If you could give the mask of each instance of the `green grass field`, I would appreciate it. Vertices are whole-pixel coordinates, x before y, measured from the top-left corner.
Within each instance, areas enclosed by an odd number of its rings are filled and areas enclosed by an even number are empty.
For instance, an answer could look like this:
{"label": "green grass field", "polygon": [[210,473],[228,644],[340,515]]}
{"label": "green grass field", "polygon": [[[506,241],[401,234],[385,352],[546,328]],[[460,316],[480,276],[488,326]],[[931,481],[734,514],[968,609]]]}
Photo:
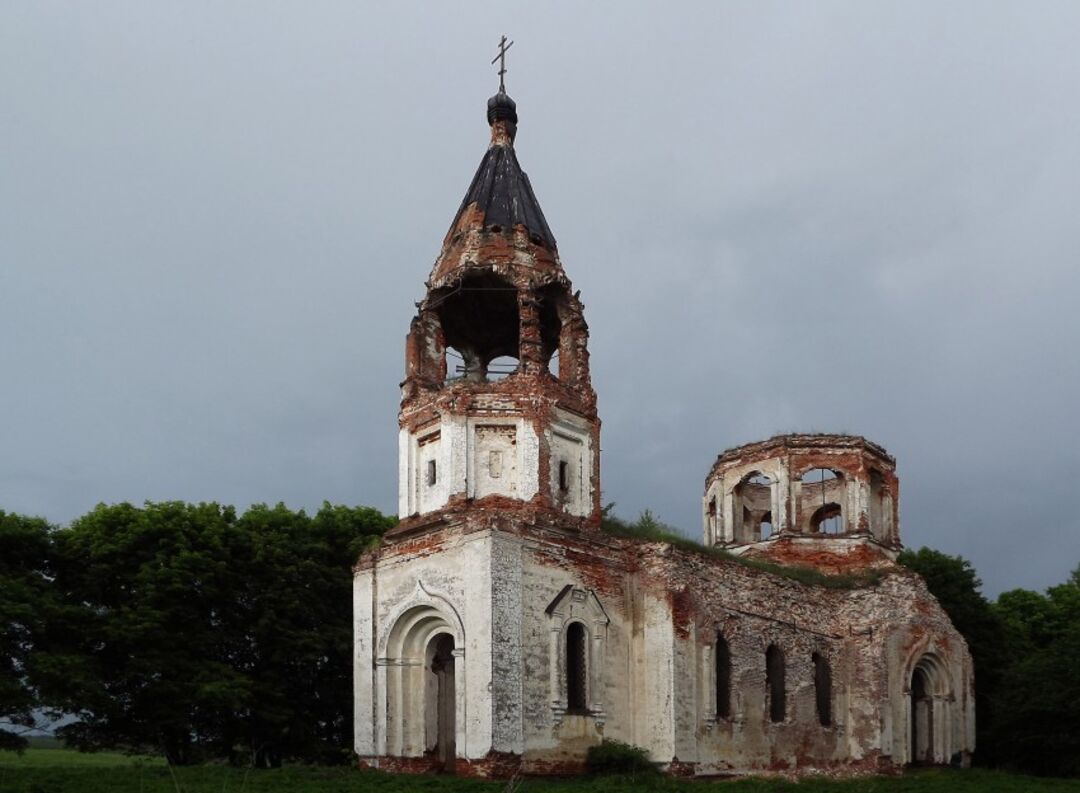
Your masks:
{"label": "green grass field", "polygon": [[[169,769],[159,758],[134,757],[112,753],[84,754],[40,742],[22,755],[0,751],[0,793],[413,793],[498,793],[509,789],[506,782],[485,782],[441,776],[396,776],[347,768],[294,766],[276,770],[250,771],[215,765]],[[869,778],[850,780],[809,779],[797,783],[763,779],[711,782],[687,782],[660,777],[636,778],[582,778],[559,780],[527,779],[512,789],[520,793],[613,793],[617,791],[661,791],[705,793],[710,790],[726,793],[795,793],[1049,793],[1080,792],[1080,780],[1050,780],[980,771],[934,771],[912,773],[898,778]]]}

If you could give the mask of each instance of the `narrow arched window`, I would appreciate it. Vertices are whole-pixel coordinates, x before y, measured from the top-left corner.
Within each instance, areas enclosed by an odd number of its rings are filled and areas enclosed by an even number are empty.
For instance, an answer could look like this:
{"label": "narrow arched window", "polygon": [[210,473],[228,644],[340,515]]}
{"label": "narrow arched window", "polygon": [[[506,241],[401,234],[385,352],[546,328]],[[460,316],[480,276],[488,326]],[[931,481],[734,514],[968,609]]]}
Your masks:
{"label": "narrow arched window", "polygon": [[583,713],[587,711],[587,675],[586,634],[584,626],[578,622],[573,622],[568,626],[565,644],[565,653],[567,689],[567,711],[572,712]]}
{"label": "narrow arched window", "polygon": [[716,639],[715,654],[716,700],[716,718],[730,718],[731,712],[731,655],[728,643],[722,635],[718,634]]}
{"label": "narrow arched window", "polygon": [[766,683],[769,715],[772,722],[784,722],[786,715],[785,661],[782,651],[775,645],[770,644],[766,652]]}
{"label": "narrow arched window", "polygon": [[831,711],[832,707],[831,672],[829,661],[816,652],[811,655],[814,666],[814,680],[817,716],[820,724],[829,727],[832,723]]}

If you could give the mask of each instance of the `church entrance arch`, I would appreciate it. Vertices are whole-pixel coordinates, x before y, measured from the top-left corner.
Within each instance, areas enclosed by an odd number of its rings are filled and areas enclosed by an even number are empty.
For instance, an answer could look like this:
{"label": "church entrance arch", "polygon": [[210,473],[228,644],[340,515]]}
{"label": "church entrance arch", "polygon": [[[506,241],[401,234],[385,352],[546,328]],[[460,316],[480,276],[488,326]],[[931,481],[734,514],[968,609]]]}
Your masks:
{"label": "church entrance arch", "polygon": [[432,767],[453,772],[458,751],[465,749],[464,742],[465,693],[464,638],[456,612],[437,598],[424,598],[429,601],[408,606],[394,619],[383,643],[378,664],[380,672],[377,682],[381,703],[376,706],[385,713],[383,751],[389,756],[429,758]]}

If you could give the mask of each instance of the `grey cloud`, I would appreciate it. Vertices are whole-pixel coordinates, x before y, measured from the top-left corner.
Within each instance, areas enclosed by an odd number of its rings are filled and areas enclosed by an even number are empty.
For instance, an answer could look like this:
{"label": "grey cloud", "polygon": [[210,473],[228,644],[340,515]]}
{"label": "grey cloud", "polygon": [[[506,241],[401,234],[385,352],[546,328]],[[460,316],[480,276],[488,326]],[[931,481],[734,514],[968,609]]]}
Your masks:
{"label": "grey cloud", "polygon": [[1080,474],[1075,296],[1080,290],[1077,200],[1080,11],[1072,4],[912,3],[686,4],[677,12],[649,3],[374,7],[328,2],[316,6],[102,3],[90,7],[7,4],[0,11],[0,449],[0,507],[66,521],[100,501],[178,498],[316,506],[324,499],[396,508],[395,414],[404,332],[436,251],[486,144],[484,102],[496,84],[486,62],[500,33],[516,38],[507,82],[522,115],[518,149],[587,308],[603,429],[604,496],[629,516],[646,507],[695,536],[704,473],[721,448],[784,430],[844,430],[880,440],[900,460],[902,538],[970,557],[992,591],[1057,583],[1080,561],[1080,519],[1069,495]]}

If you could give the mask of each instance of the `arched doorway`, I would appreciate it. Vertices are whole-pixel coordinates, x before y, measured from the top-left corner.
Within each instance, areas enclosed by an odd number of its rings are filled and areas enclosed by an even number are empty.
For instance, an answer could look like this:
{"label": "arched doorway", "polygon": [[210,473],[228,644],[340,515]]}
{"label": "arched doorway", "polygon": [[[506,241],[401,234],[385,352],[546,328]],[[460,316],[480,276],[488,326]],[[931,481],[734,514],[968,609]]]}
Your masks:
{"label": "arched doorway", "polygon": [[425,713],[426,741],[443,771],[453,772],[456,755],[456,710],[454,640],[452,634],[440,633],[431,639],[426,652],[428,679]]}
{"label": "arched doorway", "polygon": [[382,754],[398,757],[428,758],[432,766],[452,770],[454,757],[464,734],[458,734],[458,720],[464,718],[465,679],[462,661],[465,643],[459,620],[454,610],[427,603],[409,607],[390,622],[392,626],[378,651],[383,663],[378,664],[377,691],[377,707],[384,716]]}
{"label": "arched doorway", "polygon": [[911,715],[911,763],[915,765],[928,765],[933,763],[933,701],[930,683],[925,669],[917,666],[913,671],[910,688],[911,705],[910,709]]}
{"label": "arched doorway", "polygon": [[928,653],[921,656],[912,669],[909,681],[908,724],[908,743],[907,762],[913,765],[925,765],[942,764],[949,762],[959,737],[954,734],[954,716],[953,689],[947,669],[936,655]]}

